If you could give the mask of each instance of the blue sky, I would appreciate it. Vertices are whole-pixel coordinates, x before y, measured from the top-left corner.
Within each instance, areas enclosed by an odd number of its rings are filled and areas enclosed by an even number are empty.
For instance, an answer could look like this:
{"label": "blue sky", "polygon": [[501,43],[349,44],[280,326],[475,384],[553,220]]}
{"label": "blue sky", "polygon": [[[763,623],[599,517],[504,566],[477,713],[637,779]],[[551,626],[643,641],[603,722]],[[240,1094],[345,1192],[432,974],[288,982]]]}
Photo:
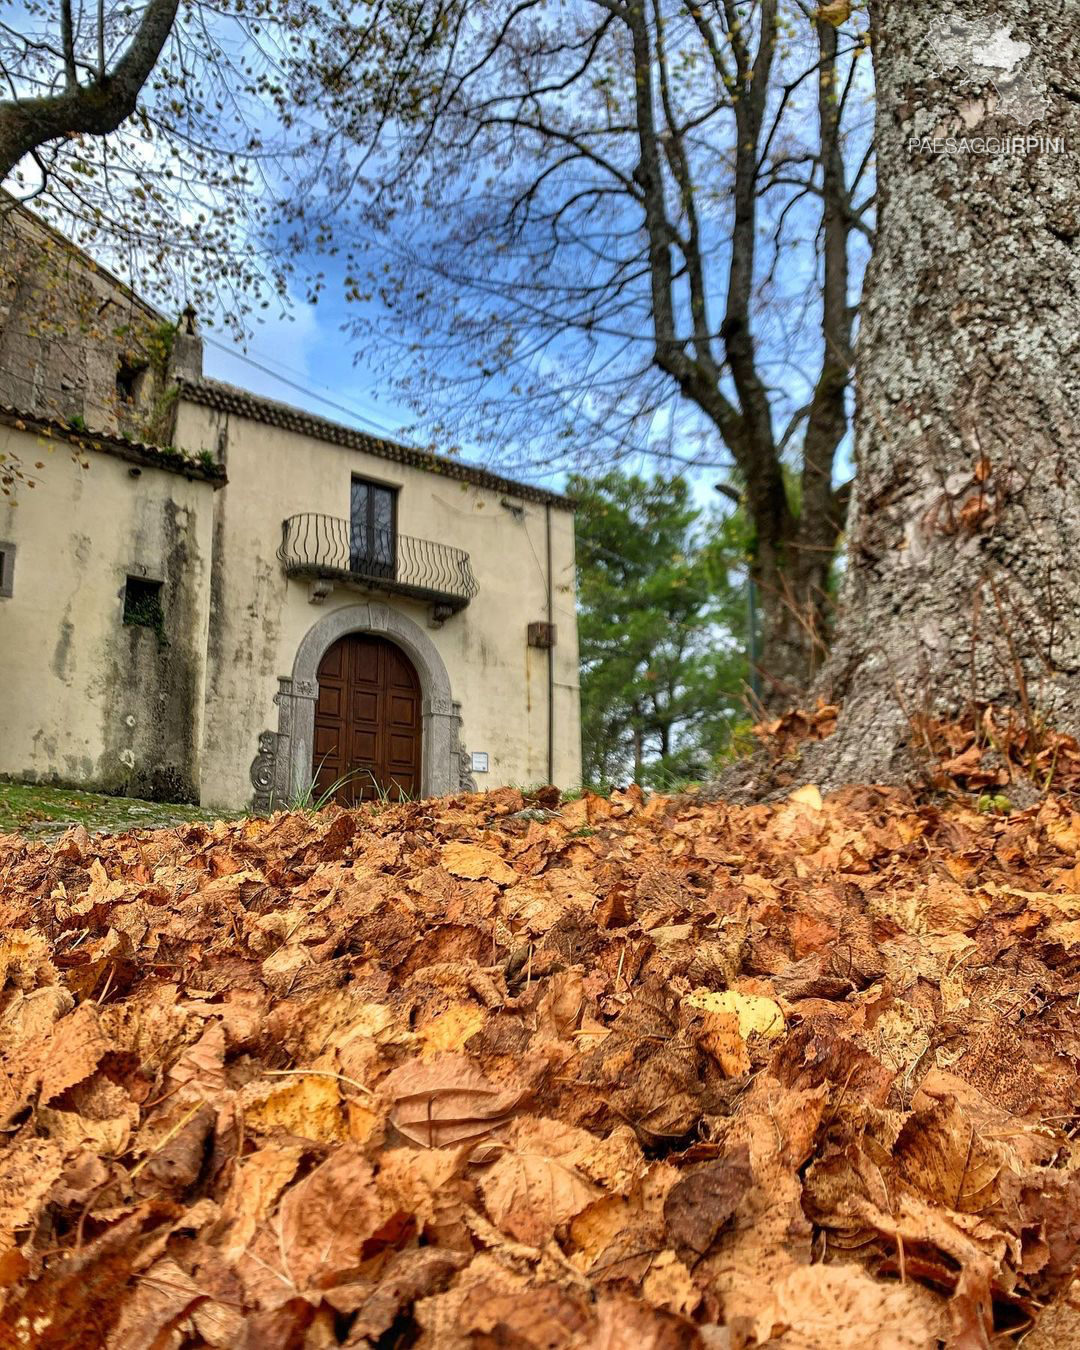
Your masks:
{"label": "blue sky", "polygon": [[[242,348],[227,331],[208,332],[205,363],[207,374],[311,410],[320,415],[395,439],[410,441],[418,410],[385,374],[386,361],[409,361],[408,351],[444,352],[441,362],[434,360],[432,424],[460,389],[468,391],[477,371],[440,329],[438,305],[405,304],[381,313],[378,299],[348,302],[344,257],[363,214],[347,200],[329,237],[335,247],[295,259],[297,275],[326,273],[318,305],[295,298],[287,315],[272,307],[252,327]],[[792,410],[805,404],[818,359],[815,304],[812,299],[819,262],[813,251],[819,207],[810,199],[785,214],[790,227],[777,277],[767,283],[769,298],[758,318],[759,354],[777,406],[778,432]],[[501,415],[488,422],[457,420],[451,409],[440,432],[416,431],[423,444],[433,434],[442,448],[458,439],[470,460],[509,469],[512,475],[559,487],[563,478],[543,465],[549,447],[560,445],[557,408],[549,417],[546,410],[529,435],[517,436]],[[672,462],[661,453],[670,427],[673,449],[683,456],[711,459],[714,465],[689,473],[702,504],[715,502],[714,483],[727,475],[722,465],[728,456],[715,431],[688,403],[673,398],[658,408],[652,428],[641,433],[641,453],[628,453],[624,467],[640,472],[671,472]],[[496,361],[476,361],[500,372],[490,386],[534,385],[545,376],[544,363],[579,370],[583,355],[572,334],[549,345],[524,341],[522,347],[542,354],[517,367],[503,369]],[[414,285],[428,296],[439,288],[425,272],[425,232],[433,230],[430,202],[425,213],[395,212],[392,227],[409,246],[400,298]],[[709,218],[713,268],[722,287],[725,266],[724,211]],[[467,185],[448,189],[448,206],[475,207],[473,196],[504,190],[469,177]],[[650,347],[649,320],[640,307],[626,311],[629,327],[643,325],[641,351]],[[764,215],[760,271],[769,267],[768,213]],[[850,450],[844,446],[837,467],[840,478],[850,473]],[[788,113],[798,124],[813,112],[810,85],[809,104]],[[448,284],[452,291],[470,291],[455,269]],[[858,255],[853,267],[855,285],[862,260]],[[791,249],[794,237],[801,236],[801,248]],[[481,285],[484,306],[489,292]],[[507,456],[500,466],[498,449]]]}
{"label": "blue sky", "polygon": [[343,307],[330,299],[316,306],[296,301],[291,313],[279,315],[257,322],[246,345],[237,344],[226,331],[205,331],[204,371],[207,375],[289,403],[325,417],[389,437],[399,437],[411,419],[407,411],[396,405],[374,375],[354,362],[352,346],[340,331]]}
{"label": "blue sky", "polygon": [[[282,312],[256,320],[246,343],[241,346],[223,329],[204,329],[204,375],[312,412],[319,416],[393,440],[409,443],[414,414],[397,401],[384,380],[355,359],[352,339],[340,330],[348,312],[348,304],[331,296],[316,305],[294,301],[291,313]],[[701,506],[711,506],[715,500],[714,483],[720,476],[716,470],[700,470],[689,475]],[[541,471],[526,476],[517,470],[511,475],[559,490],[566,475]],[[465,457],[501,472],[497,458],[485,456],[480,446]],[[628,465],[648,474],[659,467],[643,456],[641,465]]]}

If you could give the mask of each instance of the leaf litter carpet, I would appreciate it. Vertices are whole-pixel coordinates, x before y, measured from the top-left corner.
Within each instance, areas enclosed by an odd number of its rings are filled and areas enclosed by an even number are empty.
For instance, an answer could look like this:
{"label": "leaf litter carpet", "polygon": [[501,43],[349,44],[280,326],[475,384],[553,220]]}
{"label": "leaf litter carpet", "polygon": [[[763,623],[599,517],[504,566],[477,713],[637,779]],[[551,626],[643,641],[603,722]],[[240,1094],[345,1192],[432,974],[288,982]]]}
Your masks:
{"label": "leaf litter carpet", "polygon": [[1053,795],[1010,817],[917,802],[901,791],[853,790],[823,802],[812,787],[779,804],[742,807],[624,793],[565,805],[507,790],[428,803],[90,838],[80,827],[52,844],[0,837],[0,1347],[148,1349],[361,1347],[892,1350],[1080,1347],[1080,1162],[1078,1096],[1080,957],[1080,813]]}

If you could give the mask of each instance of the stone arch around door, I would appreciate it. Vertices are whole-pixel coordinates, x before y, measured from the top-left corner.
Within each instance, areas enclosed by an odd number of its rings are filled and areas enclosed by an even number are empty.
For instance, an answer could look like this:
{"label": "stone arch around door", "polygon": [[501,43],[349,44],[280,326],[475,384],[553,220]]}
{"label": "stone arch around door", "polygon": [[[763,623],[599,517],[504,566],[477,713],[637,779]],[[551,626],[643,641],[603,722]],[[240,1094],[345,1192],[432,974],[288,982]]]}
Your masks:
{"label": "stone arch around door", "polygon": [[338,608],[322,616],[301,640],[290,677],[280,678],[275,701],[278,707],[278,730],[261,734],[258,753],[251,767],[255,810],[284,805],[306,791],[311,784],[314,741],[315,708],[318,697],[317,671],[324,655],[333,644],[348,634],[368,634],[384,638],[399,646],[413,665],[421,685],[422,735],[422,795],[441,795],[463,789],[476,791],[469,776],[460,742],[460,705],[454,702],[449,677],[435,644],[419,624],[383,603],[371,602]]}

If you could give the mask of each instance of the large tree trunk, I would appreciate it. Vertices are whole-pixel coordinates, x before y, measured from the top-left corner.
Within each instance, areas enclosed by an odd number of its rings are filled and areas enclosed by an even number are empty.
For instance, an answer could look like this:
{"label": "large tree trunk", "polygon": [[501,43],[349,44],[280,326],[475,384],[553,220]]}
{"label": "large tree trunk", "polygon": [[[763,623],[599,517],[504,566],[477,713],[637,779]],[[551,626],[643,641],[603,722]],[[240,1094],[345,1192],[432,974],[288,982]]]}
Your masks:
{"label": "large tree trunk", "polygon": [[758,667],[761,703],[778,714],[799,703],[825,657],[828,640],[827,588],[838,531],[833,527],[830,535],[827,517],[823,527],[830,541],[817,552],[801,549],[801,541],[817,521],[812,518],[792,520],[777,542],[759,548],[753,567],[759,616],[762,659]]}
{"label": "large tree trunk", "polygon": [[[1073,0],[960,0],[946,11],[928,0],[876,0],[874,4],[880,225],[864,303],[858,358],[857,483],[848,528],[849,559],[838,638],[821,687],[844,701],[837,734],[807,755],[806,770],[826,783],[894,780],[904,775],[912,722],[927,713],[959,714],[981,700],[1007,704],[1080,732],[1080,5]],[[1045,136],[1055,141],[1012,153],[936,152],[919,138]],[[933,43],[942,23],[985,23],[966,72],[944,69],[935,51],[967,53],[973,43]],[[1022,73],[1050,100],[1044,119],[1027,126],[1008,113],[1028,93]],[[1031,51],[1011,72],[978,65],[1011,56],[1007,35]]]}

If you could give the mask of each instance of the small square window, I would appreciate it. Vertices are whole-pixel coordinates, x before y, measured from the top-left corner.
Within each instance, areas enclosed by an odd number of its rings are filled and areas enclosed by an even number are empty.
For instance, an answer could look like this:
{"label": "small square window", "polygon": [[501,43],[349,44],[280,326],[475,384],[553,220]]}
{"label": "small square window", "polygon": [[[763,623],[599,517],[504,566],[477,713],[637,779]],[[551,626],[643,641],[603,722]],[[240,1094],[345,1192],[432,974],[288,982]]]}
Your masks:
{"label": "small square window", "polygon": [[140,363],[122,359],[118,364],[116,376],[116,394],[121,403],[132,404],[137,402],[146,369],[145,363]]}
{"label": "small square window", "polygon": [[163,582],[129,575],[126,579],[124,592],[123,623],[129,626],[137,626],[149,628],[161,634],[164,626],[164,615],[162,603]]}
{"label": "small square window", "polygon": [[16,549],[14,544],[0,542],[0,598],[13,596],[13,575]]}

